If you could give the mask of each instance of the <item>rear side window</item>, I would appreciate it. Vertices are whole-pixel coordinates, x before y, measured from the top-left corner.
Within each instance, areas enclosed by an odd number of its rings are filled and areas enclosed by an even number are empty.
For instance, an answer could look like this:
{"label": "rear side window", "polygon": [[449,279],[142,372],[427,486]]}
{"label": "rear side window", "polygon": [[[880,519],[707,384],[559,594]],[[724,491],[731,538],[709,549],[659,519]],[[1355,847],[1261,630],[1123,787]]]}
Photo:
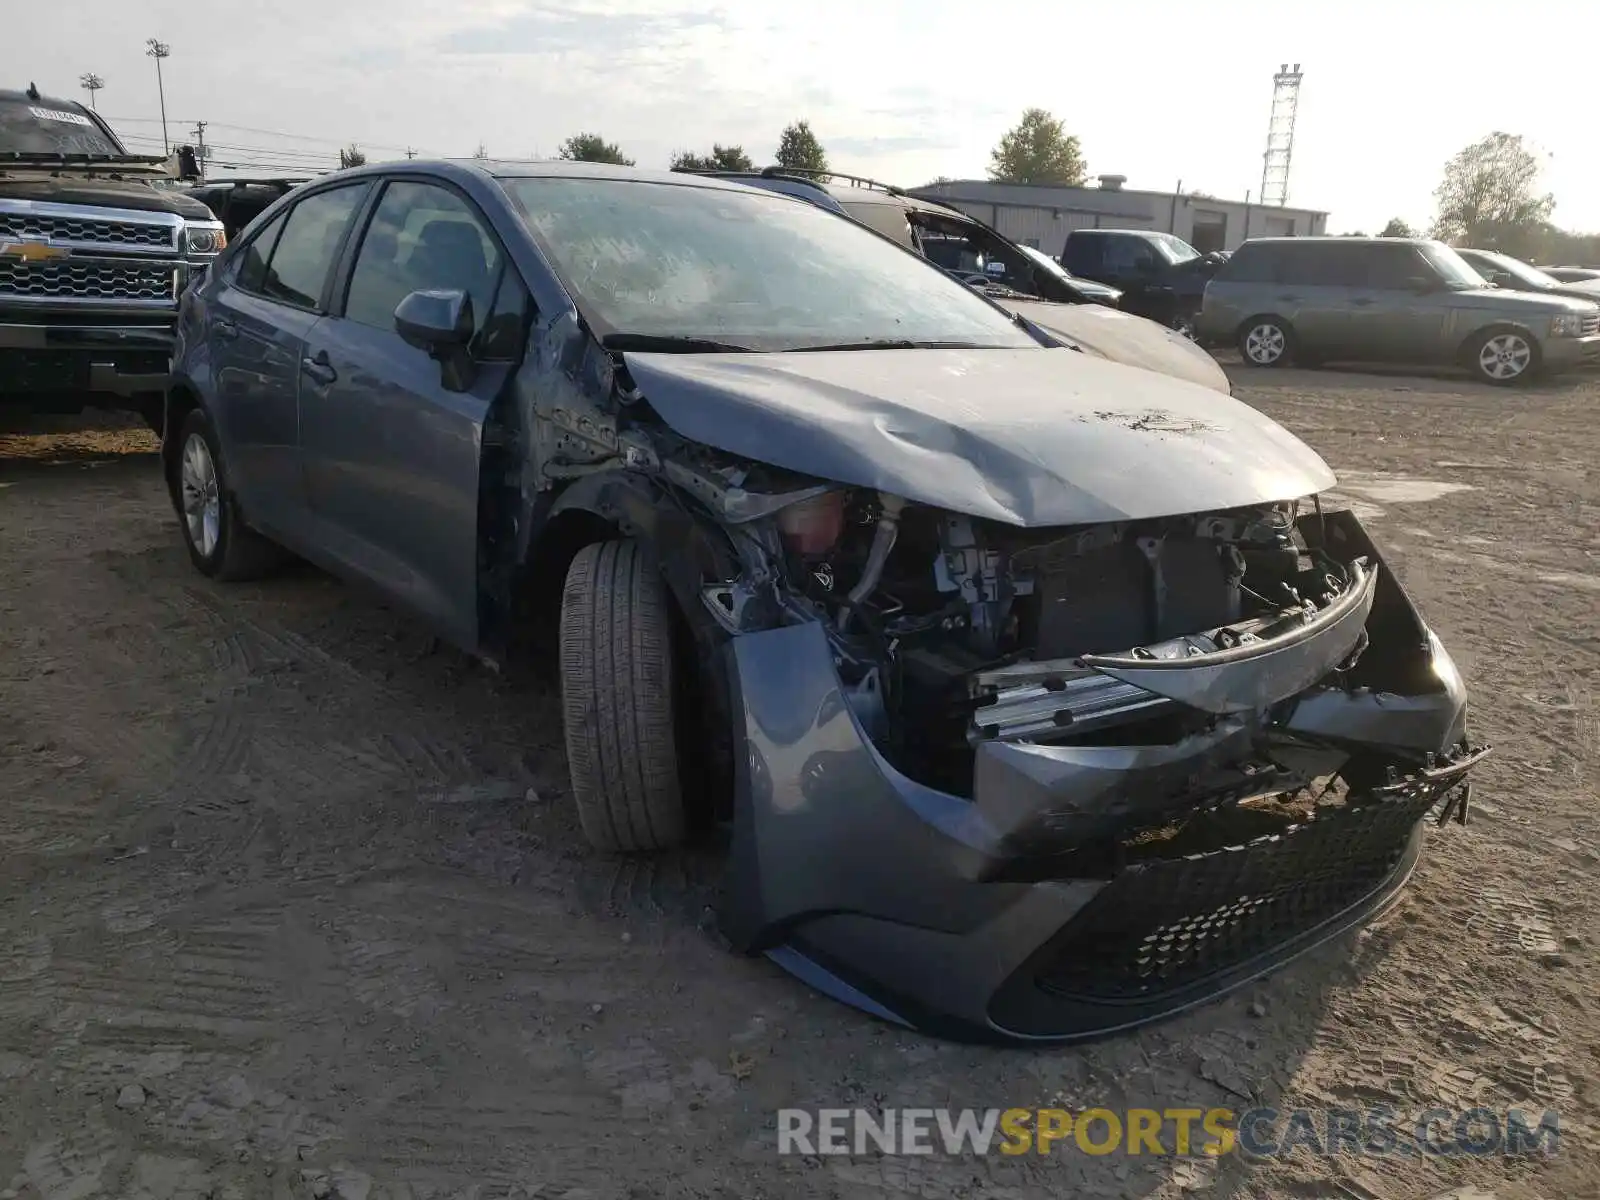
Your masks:
{"label": "rear side window", "polygon": [[263,290],[267,272],[267,265],[284,223],[284,216],[281,214],[275,218],[243,247],[241,261],[236,278],[236,284],[243,290],[260,294]]}
{"label": "rear side window", "polygon": [[1099,269],[1101,262],[1101,245],[1104,240],[1100,235],[1074,232],[1068,235],[1062,257],[1063,265],[1073,273],[1087,275]]}
{"label": "rear side window", "polygon": [[1306,286],[1363,286],[1364,279],[1359,246],[1337,244],[1337,240],[1307,239],[1298,241],[1280,243],[1272,247],[1273,269],[1273,282]]}
{"label": "rear side window", "polygon": [[312,309],[318,307],[322,293],[346,231],[356,210],[367,191],[365,183],[335,188],[306,197],[289,210],[284,228],[271,255],[262,294],[269,298],[301,308]]}
{"label": "rear side window", "polygon": [[1395,290],[1406,289],[1416,277],[1428,274],[1426,265],[1410,245],[1368,245],[1360,256],[1364,268],[1363,279],[1365,286],[1376,289]]}

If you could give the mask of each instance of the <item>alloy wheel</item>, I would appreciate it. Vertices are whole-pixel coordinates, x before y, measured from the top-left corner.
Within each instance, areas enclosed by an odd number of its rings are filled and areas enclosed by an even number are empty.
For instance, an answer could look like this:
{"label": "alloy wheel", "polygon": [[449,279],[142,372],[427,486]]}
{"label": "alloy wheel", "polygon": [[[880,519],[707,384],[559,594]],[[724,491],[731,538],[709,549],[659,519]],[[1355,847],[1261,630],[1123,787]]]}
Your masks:
{"label": "alloy wheel", "polygon": [[1259,365],[1271,365],[1282,358],[1287,348],[1287,338],[1283,329],[1275,325],[1263,323],[1254,327],[1247,333],[1244,343],[1244,352],[1251,361]]}
{"label": "alloy wheel", "polygon": [[1488,338],[1481,347],[1478,358],[1479,369],[1486,377],[1498,381],[1508,381],[1516,379],[1527,370],[1532,360],[1532,348],[1526,339],[1514,333],[1503,333]]}
{"label": "alloy wheel", "polygon": [[186,533],[194,549],[204,558],[209,559],[215,553],[220,537],[220,488],[214,461],[205,439],[198,433],[191,433],[182,450],[180,473],[181,494]]}

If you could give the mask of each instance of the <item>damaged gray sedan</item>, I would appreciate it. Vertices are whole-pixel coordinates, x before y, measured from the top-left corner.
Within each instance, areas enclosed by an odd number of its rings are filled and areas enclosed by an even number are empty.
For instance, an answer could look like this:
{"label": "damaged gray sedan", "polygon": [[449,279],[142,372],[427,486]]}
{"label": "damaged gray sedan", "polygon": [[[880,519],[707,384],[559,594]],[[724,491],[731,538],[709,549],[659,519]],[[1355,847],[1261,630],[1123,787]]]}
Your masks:
{"label": "damaged gray sedan", "polygon": [[1465,818],[1469,769],[1486,751],[1467,740],[1465,690],[1452,662],[1353,515],[1321,501],[1335,479],[1319,456],[1266,417],[1214,390],[1062,347],[885,237],[798,200],[721,181],[579,164],[400,163],[337,173],[296,190],[259,217],[185,300],[166,423],[166,477],[196,568],[224,580],[263,573],[289,549],[403,602],[468,651],[497,659],[524,649],[558,664],[573,794],[586,836],[605,852],[658,852],[706,827],[731,830],[720,924],[735,948],[770,958],[827,993],[890,1021],[951,1037],[1021,1042],[1083,1038],[1130,1027],[1212,998],[1364,919],[1393,899],[1417,861],[1425,816]]}

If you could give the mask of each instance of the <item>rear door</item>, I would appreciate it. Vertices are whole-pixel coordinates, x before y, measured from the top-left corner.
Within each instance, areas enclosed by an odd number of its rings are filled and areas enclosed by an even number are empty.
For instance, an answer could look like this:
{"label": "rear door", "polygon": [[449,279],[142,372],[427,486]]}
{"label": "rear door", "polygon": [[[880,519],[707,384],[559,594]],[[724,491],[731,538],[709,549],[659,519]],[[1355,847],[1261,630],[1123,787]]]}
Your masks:
{"label": "rear door", "polygon": [[319,319],[332,269],[355,214],[370,185],[366,181],[312,193],[271,220],[238,256],[236,269],[224,276],[212,298],[213,312],[209,325],[218,395],[217,419],[224,439],[231,484],[254,521],[275,533],[291,533],[302,525],[306,504],[301,478],[297,403],[306,335]]}
{"label": "rear door", "polygon": [[1337,239],[1310,238],[1272,243],[1273,284],[1263,290],[1260,312],[1285,317],[1292,327],[1299,349],[1307,354],[1334,357],[1347,352],[1349,340],[1349,286],[1359,278],[1359,269],[1347,247],[1340,246]]}
{"label": "rear door", "polygon": [[[317,375],[301,387],[300,412],[306,486],[322,546],[351,569],[424,616],[461,647],[476,648],[478,637],[478,510],[480,454],[484,420],[520,354],[529,302],[525,286],[484,217],[467,198],[439,181],[401,178],[386,183],[353,256],[343,301],[313,330],[306,349]],[[458,289],[470,296],[475,320],[475,377],[464,392],[445,388],[441,364],[401,339],[394,327],[394,309],[407,294],[421,289]]]}

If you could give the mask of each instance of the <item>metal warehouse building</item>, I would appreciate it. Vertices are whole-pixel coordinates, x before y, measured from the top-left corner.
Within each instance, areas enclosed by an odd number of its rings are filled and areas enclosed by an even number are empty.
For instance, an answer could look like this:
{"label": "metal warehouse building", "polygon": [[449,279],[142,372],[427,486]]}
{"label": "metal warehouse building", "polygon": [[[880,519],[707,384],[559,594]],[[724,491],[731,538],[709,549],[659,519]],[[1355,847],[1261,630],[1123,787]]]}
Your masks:
{"label": "metal warehouse building", "polygon": [[946,181],[911,190],[916,195],[948,203],[987,223],[1012,240],[1059,258],[1069,231],[1079,228],[1135,228],[1171,232],[1204,252],[1235,248],[1249,237],[1323,235],[1326,231],[1326,212],[1222,200],[1200,195],[1127,189],[1123,175],[1101,175],[1098,187],[1003,184],[979,180]]}

